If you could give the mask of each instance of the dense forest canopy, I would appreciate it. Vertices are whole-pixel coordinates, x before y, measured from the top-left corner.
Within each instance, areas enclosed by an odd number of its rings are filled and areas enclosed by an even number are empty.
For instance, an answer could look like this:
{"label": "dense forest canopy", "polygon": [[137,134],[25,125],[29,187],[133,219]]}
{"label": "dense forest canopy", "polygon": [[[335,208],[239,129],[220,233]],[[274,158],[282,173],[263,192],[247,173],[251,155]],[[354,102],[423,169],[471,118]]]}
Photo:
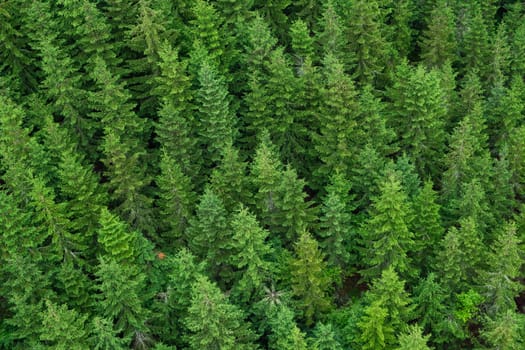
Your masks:
{"label": "dense forest canopy", "polygon": [[1,0],[0,11],[0,349],[155,349],[388,350],[525,349],[525,254],[525,2],[508,0],[105,0]]}

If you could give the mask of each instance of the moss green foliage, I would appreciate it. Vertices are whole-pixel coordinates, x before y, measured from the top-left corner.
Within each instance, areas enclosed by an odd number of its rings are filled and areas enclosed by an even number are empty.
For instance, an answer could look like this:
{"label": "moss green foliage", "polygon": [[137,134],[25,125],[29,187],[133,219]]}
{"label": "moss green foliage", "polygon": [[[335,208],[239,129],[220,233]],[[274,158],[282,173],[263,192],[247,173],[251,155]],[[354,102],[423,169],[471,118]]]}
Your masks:
{"label": "moss green foliage", "polygon": [[149,349],[394,350],[524,349],[525,345],[525,254],[525,4],[515,0],[128,0],[0,0],[0,350],[50,349],[145,350]]}

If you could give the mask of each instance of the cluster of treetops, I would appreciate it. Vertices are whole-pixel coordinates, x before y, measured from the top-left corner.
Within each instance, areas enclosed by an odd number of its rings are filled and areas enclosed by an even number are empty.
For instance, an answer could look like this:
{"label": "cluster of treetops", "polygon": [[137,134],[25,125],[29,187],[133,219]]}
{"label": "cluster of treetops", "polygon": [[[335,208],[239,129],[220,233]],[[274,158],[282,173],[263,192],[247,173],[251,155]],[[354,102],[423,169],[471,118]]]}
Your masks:
{"label": "cluster of treetops", "polygon": [[155,349],[387,350],[470,349],[525,349],[525,324],[520,295],[524,291],[525,193],[525,6],[522,1],[469,0],[176,0],[4,0],[0,6],[0,349]]}

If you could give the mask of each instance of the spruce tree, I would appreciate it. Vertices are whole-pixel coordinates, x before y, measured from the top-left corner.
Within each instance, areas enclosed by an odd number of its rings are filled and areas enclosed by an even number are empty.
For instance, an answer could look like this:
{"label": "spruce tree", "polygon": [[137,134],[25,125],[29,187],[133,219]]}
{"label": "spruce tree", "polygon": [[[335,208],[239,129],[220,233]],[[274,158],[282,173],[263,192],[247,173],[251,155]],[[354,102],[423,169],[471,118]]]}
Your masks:
{"label": "spruce tree", "polygon": [[318,182],[322,183],[320,179],[326,178],[327,176],[335,171],[339,171],[344,174],[348,173],[348,169],[352,168],[356,141],[362,135],[356,135],[357,131],[356,122],[358,111],[357,95],[351,78],[345,75],[342,64],[333,56],[328,56],[324,58],[324,74],[326,81],[326,86],[321,91],[320,111],[318,125],[320,126],[318,135],[314,137],[314,146],[320,159],[322,164],[315,173]]}
{"label": "spruce tree", "polygon": [[453,9],[446,1],[440,0],[435,2],[435,6],[432,11],[428,20],[427,29],[423,32],[420,44],[421,48],[421,57],[426,66],[430,68],[435,67],[442,67],[447,61],[452,63],[457,60],[457,46],[455,22],[455,15]]}
{"label": "spruce tree", "polygon": [[152,200],[145,191],[151,180],[146,174],[145,151],[145,140],[147,133],[145,121],[137,116],[133,110],[134,106],[130,101],[130,96],[122,83],[109,70],[103,59],[97,57],[92,75],[96,83],[97,90],[92,96],[92,101],[96,107],[93,117],[100,121],[104,129],[104,135],[101,147],[103,155],[103,162],[106,168],[105,174],[109,179],[107,186],[110,193],[111,205],[115,207],[120,216],[133,227],[152,234],[155,226],[151,210]]}
{"label": "spruce tree", "polygon": [[314,321],[331,308],[331,301],[328,293],[331,287],[332,279],[327,268],[327,264],[324,260],[324,255],[319,249],[317,241],[308,233],[304,232],[299,238],[295,246],[295,251],[296,257],[290,262],[291,274],[292,292],[296,299],[298,309],[301,311],[307,325],[312,325]]}
{"label": "spruce tree", "polygon": [[208,150],[204,154],[206,167],[211,168],[219,162],[221,156],[220,152],[227,145],[233,143],[236,137],[236,119],[235,114],[230,103],[230,97],[222,76],[218,74],[213,64],[205,60],[200,67],[198,75],[198,79],[200,87],[196,95],[196,107],[198,111],[197,116],[199,123],[198,127],[200,139],[200,146]]}
{"label": "spruce tree", "polygon": [[189,339],[190,349],[200,349],[204,350],[209,349],[255,349],[253,342],[255,338],[248,323],[244,319],[243,312],[237,307],[229,303],[218,287],[203,276],[197,278],[191,289],[192,296],[191,303],[188,309],[188,314],[184,320],[186,327],[190,330]]}
{"label": "spruce tree", "polygon": [[94,287],[97,292],[96,298],[97,302],[95,308],[98,316],[112,320],[115,329],[121,330],[121,336],[125,338],[141,337],[143,332],[147,331],[147,326],[146,322],[149,316],[148,310],[143,305],[145,296],[144,281],[145,276],[141,273],[133,266],[120,264],[110,257],[100,259],[99,264],[95,272],[96,280]]}
{"label": "spruce tree", "polygon": [[156,202],[159,209],[159,215],[162,220],[160,236],[166,246],[173,245],[180,241],[188,224],[191,217],[195,201],[195,195],[190,177],[183,172],[181,164],[174,159],[172,155],[168,154],[166,149],[162,147],[159,167],[160,171],[155,180],[158,187],[158,198]]}
{"label": "spruce tree", "polygon": [[247,164],[240,158],[239,151],[236,147],[231,144],[226,144],[221,151],[221,160],[219,165],[213,169],[210,179],[210,186],[221,198],[227,210],[231,211],[241,204],[248,204],[250,200],[251,195],[248,190],[248,178],[246,172]]}
{"label": "spruce tree", "polygon": [[269,349],[276,350],[306,350],[307,348],[306,336],[298,327],[294,319],[294,312],[285,306],[279,306],[269,316],[271,320],[269,320],[271,332],[269,336]]}
{"label": "spruce tree", "polygon": [[327,189],[327,193],[324,198],[321,210],[319,235],[322,239],[320,245],[328,257],[327,261],[334,266],[339,266],[344,271],[354,264],[356,260],[356,249],[354,248],[356,244],[356,224],[354,220],[352,212],[355,208],[352,202],[352,198],[350,194],[350,185],[343,175],[336,173],[331,178],[331,182]]}
{"label": "spruce tree", "polygon": [[404,60],[396,69],[393,86],[387,91],[387,95],[391,99],[389,125],[396,131],[401,149],[409,154],[415,161],[420,174],[435,174],[440,167],[439,156],[444,151],[445,137],[445,127],[447,120],[447,109],[443,102],[445,98],[438,70],[427,71],[422,65],[411,69]]}
{"label": "spruce tree", "polygon": [[85,323],[88,315],[83,315],[74,310],[69,310],[66,304],[57,305],[46,299],[46,309],[42,316],[42,331],[40,338],[46,348],[61,350],[79,350],[84,349],[87,345],[85,341],[86,335]]}
{"label": "spruce tree", "polygon": [[381,20],[382,15],[377,1],[357,0],[351,3],[351,9],[350,16],[347,20],[348,25],[346,34],[348,45],[348,50],[351,54],[350,63],[353,67],[353,77],[361,84],[370,84],[375,85],[379,82],[384,69],[385,56],[389,56],[389,44],[386,39],[383,30]]}
{"label": "spruce tree", "polygon": [[216,277],[227,268],[230,253],[231,231],[228,220],[228,215],[220,198],[211,188],[206,187],[197,205],[195,215],[190,221],[190,225],[186,231],[186,240],[190,249],[195,255],[204,260],[210,262],[209,270],[212,276]]}
{"label": "spruce tree", "polygon": [[160,74],[157,78],[157,87],[153,92],[161,97],[161,106],[158,112],[158,121],[155,125],[156,140],[168,155],[177,161],[185,175],[196,178],[199,172],[200,162],[200,151],[197,147],[196,128],[197,122],[194,115],[193,94],[190,93],[191,83],[187,71],[187,63],[181,60],[176,50],[167,43],[163,43],[160,48],[159,55],[161,59],[159,63]]}
{"label": "spruce tree", "polygon": [[364,313],[357,325],[360,331],[358,341],[361,346],[361,349],[366,350],[381,350],[391,348],[395,342],[394,330],[386,321],[388,312],[381,300],[377,300],[365,308]]}
{"label": "spruce tree", "polygon": [[395,350],[428,350],[432,349],[427,345],[427,343],[431,335],[423,336],[421,327],[416,324],[408,327],[408,332],[402,334],[398,336],[399,347]]}
{"label": "spruce tree", "polygon": [[395,173],[386,175],[380,184],[380,195],[374,199],[369,219],[363,228],[361,235],[362,254],[363,268],[361,272],[364,278],[368,280],[379,277],[384,269],[391,267],[403,276],[411,276],[415,271],[407,254],[414,249],[414,234],[409,229],[413,216],[405,191]]}
{"label": "spruce tree", "polygon": [[268,261],[268,257],[271,252],[271,247],[265,242],[268,237],[269,232],[260,227],[255,216],[242,206],[233,216],[231,224],[232,234],[231,246],[233,251],[230,262],[236,270],[236,284],[234,287],[233,295],[238,295],[237,300],[248,301],[262,292],[262,288],[266,281],[271,278],[271,273],[272,267]]}

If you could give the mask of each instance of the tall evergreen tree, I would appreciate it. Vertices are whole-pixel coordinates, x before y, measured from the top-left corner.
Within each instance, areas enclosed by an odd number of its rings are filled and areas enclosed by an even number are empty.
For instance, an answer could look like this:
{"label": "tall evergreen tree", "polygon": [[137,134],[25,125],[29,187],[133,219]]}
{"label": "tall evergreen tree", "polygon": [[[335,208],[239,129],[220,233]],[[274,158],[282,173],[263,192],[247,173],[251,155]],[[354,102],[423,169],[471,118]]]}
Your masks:
{"label": "tall evergreen tree", "polygon": [[409,154],[414,159],[421,174],[435,174],[440,167],[439,156],[444,151],[445,137],[445,127],[447,120],[447,111],[444,102],[445,97],[441,84],[439,71],[435,70],[427,71],[422,65],[411,69],[404,60],[396,69],[393,86],[389,89],[387,94],[391,100],[390,111],[390,125],[396,131],[401,148]]}
{"label": "tall evergreen tree", "polygon": [[147,334],[147,327],[146,322],[149,315],[148,311],[143,305],[146,295],[144,295],[144,274],[138,272],[134,266],[124,265],[120,264],[112,258],[101,258],[99,264],[95,273],[97,282],[94,287],[97,292],[96,298],[97,300],[96,308],[97,314],[112,321],[114,329],[122,330],[120,336],[131,338],[140,338]]}
{"label": "tall evergreen tree", "polygon": [[435,2],[435,6],[432,11],[428,20],[427,29],[423,32],[420,44],[421,48],[421,57],[426,66],[430,68],[443,66],[447,61],[451,63],[457,61],[457,46],[455,22],[455,15],[453,9],[446,1],[440,0]]}
{"label": "tall evergreen tree", "polygon": [[414,271],[410,259],[406,254],[414,248],[413,233],[409,229],[412,219],[412,212],[406,194],[394,172],[385,176],[380,185],[380,195],[374,199],[369,219],[362,230],[361,237],[363,268],[361,272],[364,278],[368,280],[379,277],[384,269],[391,267],[403,276],[411,276]]}
{"label": "tall evergreen tree", "polygon": [[255,349],[253,342],[255,338],[248,324],[244,320],[244,316],[241,310],[237,307],[229,303],[217,286],[212,283],[205,277],[198,277],[192,288],[192,297],[185,323],[190,331],[189,338],[190,349]]}
{"label": "tall evergreen tree", "polygon": [[311,325],[320,316],[331,308],[331,303],[328,292],[331,287],[331,278],[324,259],[324,254],[319,250],[317,241],[308,233],[303,233],[300,237],[295,246],[296,257],[291,262],[291,273],[292,291],[297,300],[297,305],[303,316],[307,325]]}
{"label": "tall evergreen tree", "polygon": [[246,301],[261,293],[263,285],[271,276],[271,266],[267,259],[271,251],[270,246],[265,242],[270,232],[260,228],[255,216],[248,211],[248,209],[241,207],[234,215],[231,222],[232,232],[232,237],[231,246],[234,251],[229,262],[236,268],[236,279],[237,283],[234,287],[234,294],[240,296],[238,299]]}
{"label": "tall evergreen tree", "polygon": [[344,72],[342,64],[333,56],[327,56],[324,60],[324,67],[326,83],[325,87],[321,92],[321,99],[319,119],[319,133],[314,139],[314,145],[322,163],[321,167],[317,170],[316,175],[321,180],[336,171],[346,174],[353,164],[352,157],[355,152],[355,144],[360,135],[355,135],[358,130],[356,126],[356,120],[359,106],[357,102],[356,93],[352,80]]}
{"label": "tall evergreen tree", "polygon": [[227,88],[224,82],[224,78],[219,75],[213,65],[209,61],[204,61],[199,70],[198,78],[200,87],[196,95],[196,106],[198,111],[197,116],[199,123],[198,128],[201,139],[200,146],[208,151],[204,153],[205,159],[205,163],[210,168],[219,162],[221,150],[233,142],[236,137],[236,118],[231,106]]}
{"label": "tall evergreen tree", "polygon": [[134,106],[130,101],[130,96],[123,85],[108,69],[102,58],[96,58],[95,67],[92,74],[96,82],[97,90],[92,97],[92,101],[96,107],[96,111],[92,115],[103,124],[104,134],[101,149],[104,156],[102,160],[106,168],[106,175],[109,179],[108,188],[110,193],[111,205],[116,207],[118,214],[133,227],[152,234],[155,226],[151,211],[152,199],[147,195],[146,190],[151,180],[146,176],[145,151],[145,140],[147,133],[145,121],[139,118],[133,110]]}
{"label": "tall evergreen tree", "polygon": [[348,49],[347,51],[351,53],[350,64],[354,66],[353,75],[360,84],[370,84],[375,85],[379,82],[384,69],[385,56],[388,56],[390,48],[382,28],[382,15],[377,1],[372,1],[356,0],[351,3],[351,9],[350,16],[347,20],[348,26],[346,35],[348,39]]}

